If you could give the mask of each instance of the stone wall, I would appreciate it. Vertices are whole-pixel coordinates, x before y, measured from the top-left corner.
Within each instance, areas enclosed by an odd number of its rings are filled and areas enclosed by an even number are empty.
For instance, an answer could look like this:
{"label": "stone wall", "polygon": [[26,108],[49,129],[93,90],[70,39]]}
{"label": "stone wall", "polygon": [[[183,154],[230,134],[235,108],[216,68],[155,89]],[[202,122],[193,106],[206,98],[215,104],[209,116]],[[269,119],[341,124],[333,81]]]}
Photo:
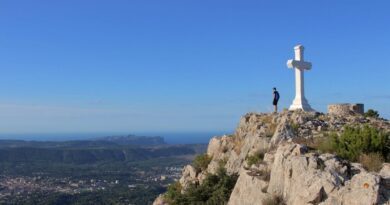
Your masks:
{"label": "stone wall", "polygon": [[328,112],[329,114],[340,115],[360,114],[364,114],[364,104],[357,104],[346,103],[342,104],[334,104],[328,105]]}

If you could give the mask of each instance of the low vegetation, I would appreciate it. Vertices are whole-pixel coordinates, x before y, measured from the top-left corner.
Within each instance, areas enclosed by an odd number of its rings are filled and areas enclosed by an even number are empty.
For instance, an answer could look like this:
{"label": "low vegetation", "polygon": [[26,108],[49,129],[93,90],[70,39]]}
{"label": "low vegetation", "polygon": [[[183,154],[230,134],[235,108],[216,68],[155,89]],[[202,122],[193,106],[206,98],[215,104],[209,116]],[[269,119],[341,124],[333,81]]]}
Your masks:
{"label": "low vegetation", "polygon": [[179,196],[180,198],[182,187],[179,181],[176,182],[169,185],[165,194],[165,199],[166,199],[171,202],[173,200],[178,198]]}
{"label": "low vegetation", "polygon": [[367,154],[363,154],[359,156],[359,161],[366,170],[373,171],[380,171],[381,168],[384,161],[384,159],[382,155],[378,153],[371,153]]}
{"label": "low vegetation", "polygon": [[366,125],[362,127],[345,127],[343,132],[341,134],[333,133],[324,137],[320,138],[304,139],[300,138],[293,141],[303,144],[320,151],[324,153],[333,153],[343,158],[350,160],[350,161],[362,163],[363,167],[370,171],[378,171],[381,167],[383,162],[390,161],[390,145],[389,134],[373,127]]}
{"label": "low vegetation", "polygon": [[256,152],[252,155],[250,155],[246,157],[246,161],[249,167],[251,167],[253,165],[257,165],[262,162],[262,161],[264,157],[265,151],[261,150],[260,150]]}
{"label": "low vegetation", "polygon": [[211,157],[207,155],[207,153],[203,154],[196,156],[192,164],[196,171],[199,172],[206,170],[208,166],[212,159]]}
{"label": "low vegetation", "polygon": [[215,175],[209,174],[206,178],[201,185],[197,184],[194,184],[189,187],[183,195],[181,192],[181,186],[174,184],[169,187],[167,192],[165,195],[165,199],[172,205],[179,205],[202,204],[226,204],[234,187],[238,177],[236,174],[231,176],[227,174],[224,168],[220,167]]}
{"label": "low vegetation", "polygon": [[295,135],[298,135],[298,133],[300,125],[297,123],[291,123],[290,125],[291,129]]}

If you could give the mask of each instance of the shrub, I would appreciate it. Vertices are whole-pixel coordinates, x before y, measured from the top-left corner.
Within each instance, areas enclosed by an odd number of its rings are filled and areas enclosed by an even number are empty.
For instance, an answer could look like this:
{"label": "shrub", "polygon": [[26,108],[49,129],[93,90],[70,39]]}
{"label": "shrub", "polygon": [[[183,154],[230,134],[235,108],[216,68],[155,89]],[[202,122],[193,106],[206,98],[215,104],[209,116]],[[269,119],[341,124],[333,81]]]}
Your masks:
{"label": "shrub", "polygon": [[379,171],[382,167],[384,160],[381,154],[377,153],[371,153],[367,154],[364,154],[360,155],[359,160],[359,161],[366,170],[371,171]]}
{"label": "shrub", "polygon": [[365,118],[366,117],[370,117],[377,118],[379,117],[378,111],[372,110],[374,109],[369,109],[369,111],[368,109],[366,113],[364,113]]}
{"label": "shrub", "polygon": [[292,131],[296,136],[298,133],[300,125],[297,123],[291,123],[290,126]]}
{"label": "shrub", "polygon": [[387,133],[382,132],[375,128],[366,125],[361,128],[345,127],[345,129],[339,137],[335,134],[332,135],[329,143],[338,155],[344,158],[348,159],[352,161],[357,161],[360,154],[363,153],[367,154],[375,152],[380,154],[385,157],[389,151],[389,138]]}
{"label": "shrub", "polygon": [[389,134],[367,125],[366,126],[353,128],[354,127],[345,127],[344,131],[339,135],[335,133],[328,135],[327,134],[322,137],[306,139],[307,138],[296,138],[292,140],[296,143],[303,144],[310,148],[315,149],[323,153],[332,153],[349,160],[362,163],[363,167],[370,171],[378,171],[384,161],[390,161],[390,145]]}
{"label": "shrub", "polygon": [[234,187],[238,177],[239,176],[235,175],[229,176],[224,168],[220,167],[215,175],[208,175],[201,185],[194,184],[189,187],[184,194],[179,194],[174,197],[169,199],[171,205],[194,204],[226,204]]}
{"label": "shrub", "polygon": [[192,164],[193,164],[193,166],[197,172],[200,172],[206,170],[208,166],[212,159],[211,157],[207,155],[207,153],[203,154],[196,156]]}
{"label": "shrub", "polygon": [[180,183],[179,182],[175,182],[175,183],[169,185],[167,189],[167,192],[165,194],[165,198],[169,200],[175,199],[176,198],[181,195],[181,190],[182,188]]}
{"label": "shrub", "polygon": [[253,165],[253,164],[257,165],[258,164],[263,160],[264,156],[264,151],[258,151],[256,152],[252,155],[246,157],[246,160],[249,167]]}

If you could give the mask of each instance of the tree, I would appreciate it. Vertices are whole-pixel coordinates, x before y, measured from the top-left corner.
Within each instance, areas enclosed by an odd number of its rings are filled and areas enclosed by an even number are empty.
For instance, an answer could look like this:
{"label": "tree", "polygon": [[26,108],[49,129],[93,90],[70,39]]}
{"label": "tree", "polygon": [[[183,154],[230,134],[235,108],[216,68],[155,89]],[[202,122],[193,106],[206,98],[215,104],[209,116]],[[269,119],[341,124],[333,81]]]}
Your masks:
{"label": "tree", "polygon": [[365,112],[364,115],[365,117],[369,117],[378,118],[379,116],[379,115],[378,111],[372,109],[368,109],[370,110],[367,110],[366,114]]}

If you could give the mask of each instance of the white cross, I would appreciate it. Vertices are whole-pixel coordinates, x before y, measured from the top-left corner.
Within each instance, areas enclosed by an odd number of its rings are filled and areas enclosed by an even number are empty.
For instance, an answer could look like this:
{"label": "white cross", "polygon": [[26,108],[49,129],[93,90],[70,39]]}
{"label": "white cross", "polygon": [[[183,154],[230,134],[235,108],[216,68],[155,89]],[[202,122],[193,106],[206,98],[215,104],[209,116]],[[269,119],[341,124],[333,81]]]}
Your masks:
{"label": "white cross", "polygon": [[309,104],[304,94],[304,70],[310,70],[312,66],[313,65],[309,62],[305,62],[304,59],[304,48],[302,45],[298,45],[294,47],[295,55],[295,59],[289,60],[287,62],[287,67],[290,68],[294,68],[295,70],[295,87],[296,95],[291,106],[290,106],[289,110],[296,110],[300,109],[306,111],[314,111]]}

